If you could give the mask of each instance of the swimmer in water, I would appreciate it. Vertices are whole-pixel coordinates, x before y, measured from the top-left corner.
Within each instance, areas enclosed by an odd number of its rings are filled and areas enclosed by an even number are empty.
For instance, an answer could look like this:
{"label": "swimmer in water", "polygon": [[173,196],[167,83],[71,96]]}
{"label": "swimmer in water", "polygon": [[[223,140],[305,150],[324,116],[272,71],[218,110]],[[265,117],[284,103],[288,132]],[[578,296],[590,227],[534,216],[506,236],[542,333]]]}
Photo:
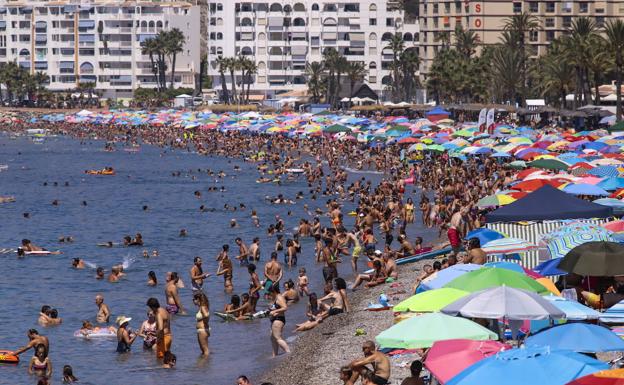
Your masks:
{"label": "swimmer in water", "polygon": [[74,258],[72,261],[72,267],[76,268],[77,269],[83,269],[85,268],[85,264],[83,260],[79,258]]}
{"label": "swimmer in water", "polygon": [[98,311],[96,317],[96,321],[99,323],[108,323],[109,321],[110,314],[110,310],[108,306],[104,303],[104,299],[102,295],[98,294],[95,298],[95,302],[98,307]]}
{"label": "swimmer in water", "polygon": [[103,267],[97,267],[96,270],[96,279],[100,280],[105,278],[105,272]]}

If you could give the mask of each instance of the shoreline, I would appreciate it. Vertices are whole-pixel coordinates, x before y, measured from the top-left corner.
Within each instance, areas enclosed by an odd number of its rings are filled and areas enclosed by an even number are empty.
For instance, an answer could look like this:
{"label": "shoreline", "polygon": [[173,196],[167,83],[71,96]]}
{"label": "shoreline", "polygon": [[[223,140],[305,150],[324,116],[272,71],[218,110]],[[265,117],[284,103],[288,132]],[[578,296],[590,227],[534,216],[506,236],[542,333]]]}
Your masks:
{"label": "shoreline", "polygon": [[[340,383],[339,376],[340,367],[362,357],[361,344],[367,340],[374,340],[377,335],[394,324],[393,310],[373,312],[364,310],[370,302],[376,303],[381,293],[391,293],[395,291],[405,291],[399,294],[388,296],[391,304],[395,305],[412,295],[411,288],[423,265],[432,263],[433,259],[427,259],[410,264],[398,266],[399,276],[398,287],[393,287],[394,284],[386,284],[371,288],[361,288],[354,292],[349,290],[349,299],[352,309],[350,313],[330,317],[312,330],[297,334],[297,338],[291,346],[291,353],[287,355],[280,355],[276,360],[260,377],[259,383],[268,382],[274,385],[324,385]],[[399,385],[403,379],[409,376],[409,366],[413,360],[421,358],[416,353],[390,357],[392,367],[389,382]],[[366,335],[356,336],[355,331],[359,328],[364,329]],[[287,327],[295,327],[287,323]]]}

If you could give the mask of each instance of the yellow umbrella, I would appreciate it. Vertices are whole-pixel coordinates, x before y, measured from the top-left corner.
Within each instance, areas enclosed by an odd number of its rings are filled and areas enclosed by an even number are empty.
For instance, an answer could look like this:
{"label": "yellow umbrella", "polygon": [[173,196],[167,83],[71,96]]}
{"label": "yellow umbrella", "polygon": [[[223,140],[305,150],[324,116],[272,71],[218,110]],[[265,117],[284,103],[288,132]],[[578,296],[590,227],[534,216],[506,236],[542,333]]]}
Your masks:
{"label": "yellow umbrella", "polygon": [[562,296],[561,295],[560,291],[559,291],[551,280],[547,278],[539,278],[535,280],[547,289],[553,294],[558,296]]}

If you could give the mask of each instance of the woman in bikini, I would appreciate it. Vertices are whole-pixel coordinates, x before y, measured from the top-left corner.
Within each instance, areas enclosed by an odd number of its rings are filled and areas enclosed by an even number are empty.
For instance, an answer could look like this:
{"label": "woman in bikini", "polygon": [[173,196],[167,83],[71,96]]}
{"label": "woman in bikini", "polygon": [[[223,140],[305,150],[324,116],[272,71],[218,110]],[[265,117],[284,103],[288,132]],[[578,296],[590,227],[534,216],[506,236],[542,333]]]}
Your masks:
{"label": "woman in bikini", "polygon": [[199,291],[193,295],[193,301],[196,306],[198,306],[198,311],[195,316],[198,343],[203,356],[208,356],[210,352],[209,353],[208,339],[210,335],[209,320],[210,315],[209,310],[209,302],[206,296],[203,292]]}
{"label": "woman in bikini", "polygon": [[36,375],[40,377],[50,378],[52,371],[52,365],[48,357],[47,350],[44,344],[40,344],[36,346],[35,355],[31,358],[28,369],[28,373],[32,375]]}

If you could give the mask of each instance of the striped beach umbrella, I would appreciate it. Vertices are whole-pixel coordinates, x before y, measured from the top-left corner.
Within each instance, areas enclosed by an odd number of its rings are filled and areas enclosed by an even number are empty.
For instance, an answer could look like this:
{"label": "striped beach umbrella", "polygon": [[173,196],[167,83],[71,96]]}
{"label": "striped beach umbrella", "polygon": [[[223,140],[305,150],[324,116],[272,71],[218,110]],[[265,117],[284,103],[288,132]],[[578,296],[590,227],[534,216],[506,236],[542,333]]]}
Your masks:
{"label": "striped beach umbrella", "polygon": [[494,255],[511,254],[527,252],[533,250],[537,248],[537,246],[529,242],[522,239],[514,238],[503,238],[501,239],[493,240],[482,246],[484,252],[489,255]]}
{"label": "striped beach umbrella", "polygon": [[619,174],[617,167],[610,165],[606,165],[602,166],[599,166],[587,171],[587,174],[593,175],[601,177],[617,177]]}
{"label": "striped beach umbrella", "polygon": [[592,224],[580,222],[574,222],[563,226],[549,233],[542,236],[542,239],[545,244],[552,259],[564,257],[568,252],[577,246],[588,242],[599,241],[613,241],[611,234],[612,232],[602,227]]}

